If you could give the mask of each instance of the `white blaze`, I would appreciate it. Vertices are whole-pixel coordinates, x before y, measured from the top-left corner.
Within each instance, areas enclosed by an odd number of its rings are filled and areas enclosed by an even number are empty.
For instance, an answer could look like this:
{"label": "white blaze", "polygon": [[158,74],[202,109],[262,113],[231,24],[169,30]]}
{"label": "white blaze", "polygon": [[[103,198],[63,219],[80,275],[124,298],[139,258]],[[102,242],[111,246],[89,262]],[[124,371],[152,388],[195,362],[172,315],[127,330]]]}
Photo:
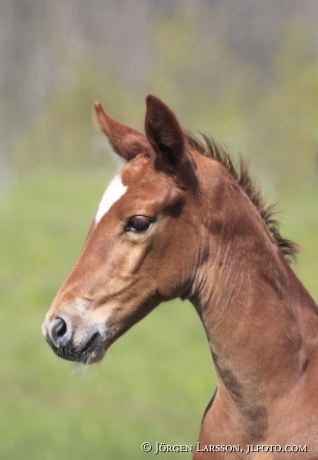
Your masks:
{"label": "white blaze", "polygon": [[104,194],[100,203],[98,209],[97,213],[95,217],[95,222],[98,223],[102,218],[109,210],[112,206],[115,203],[119,200],[121,196],[123,196],[126,191],[128,187],[124,185],[121,179],[121,175],[117,175],[110,183]]}

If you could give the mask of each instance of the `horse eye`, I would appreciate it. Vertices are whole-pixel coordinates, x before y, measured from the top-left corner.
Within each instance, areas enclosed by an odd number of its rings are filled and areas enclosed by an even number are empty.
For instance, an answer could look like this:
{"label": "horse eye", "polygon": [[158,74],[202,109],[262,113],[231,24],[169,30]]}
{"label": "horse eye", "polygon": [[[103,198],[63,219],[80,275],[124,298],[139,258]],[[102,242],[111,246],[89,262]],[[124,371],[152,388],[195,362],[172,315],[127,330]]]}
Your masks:
{"label": "horse eye", "polygon": [[141,233],[146,231],[149,227],[152,221],[148,218],[143,216],[133,216],[129,221],[125,229],[126,232],[136,232]]}

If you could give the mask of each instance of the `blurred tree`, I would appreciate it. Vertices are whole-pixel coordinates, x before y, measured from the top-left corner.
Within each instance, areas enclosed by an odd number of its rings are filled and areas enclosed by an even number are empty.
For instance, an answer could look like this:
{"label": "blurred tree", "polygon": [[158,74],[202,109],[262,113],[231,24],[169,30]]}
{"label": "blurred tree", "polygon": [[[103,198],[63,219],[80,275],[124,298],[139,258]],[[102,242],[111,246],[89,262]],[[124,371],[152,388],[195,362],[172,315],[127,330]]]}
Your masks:
{"label": "blurred tree", "polygon": [[[109,0],[57,0],[53,2],[38,0],[0,0],[0,50],[2,63],[0,77],[0,167],[10,164],[13,157],[16,168],[28,164],[47,162],[69,161],[71,153],[56,154],[48,153],[74,148],[78,152],[87,146],[83,136],[89,135],[88,112],[94,99],[104,97],[107,103],[116,94],[117,100],[114,109],[121,117],[121,106],[129,120],[142,120],[143,100],[146,94],[151,92],[163,97],[175,110],[182,114],[185,125],[213,133],[235,150],[243,150],[249,156],[265,158],[257,162],[264,168],[266,158],[268,171],[277,170],[284,165],[287,151],[292,155],[296,150],[285,141],[278,141],[281,131],[291,130],[296,134],[295,124],[316,123],[316,114],[313,102],[315,87],[318,41],[317,29],[318,11],[315,0],[268,0],[264,1],[246,0],[185,0],[181,1],[123,0],[116,2]],[[64,117],[67,112],[69,119],[77,122],[82,134],[73,133]],[[295,139],[293,144],[312,151],[310,142]],[[281,164],[271,162],[271,154],[264,153],[268,148],[282,159]],[[282,168],[288,179],[296,176],[292,169]],[[291,113],[303,121],[290,125]],[[60,124],[60,133],[53,136],[53,126]],[[69,109],[62,108],[66,99],[76,101],[68,104]],[[285,30],[293,23],[302,24],[298,28],[290,26],[290,33]],[[86,126],[78,119],[79,114],[88,121]],[[292,78],[293,67],[299,71]],[[79,111],[71,116],[70,109]],[[300,177],[306,176],[305,169]]]}
{"label": "blurred tree", "polygon": [[248,121],[251,125],[250,137],[251,147],[260,153],[258,162],[262,167],[266,164],[271,166],[272,176],[276,177],[276,182],[300,182],[312,178],[315,167],[315,148],[318,119],[318,62],[313,61],[308,30],[305,23],[300,20],[287,26],[274,62],[275,79],[272,84],[260,93],[246,112],[248,116]]}
{"label": "blurred tree", "polygon": [[102,71],[98,71],[98,66],[89,61],[79,63],[76,58],[73,65],[72,73],[68,83],[52,92],[52,94],[43,110],[33,119],[25,131],[20,133],[12,148],[12,162],[15,169],[21,172],[39,167],[69,167],[76,168],[105,164],[105,138],[98,134],[93,125],[93,103],[98,95],[109,112],[115,115],[121,110],[118,101],[122,101],[126,108],[133,106],[131,92],[124,98],[123,89],[114,82],[106,79]]}

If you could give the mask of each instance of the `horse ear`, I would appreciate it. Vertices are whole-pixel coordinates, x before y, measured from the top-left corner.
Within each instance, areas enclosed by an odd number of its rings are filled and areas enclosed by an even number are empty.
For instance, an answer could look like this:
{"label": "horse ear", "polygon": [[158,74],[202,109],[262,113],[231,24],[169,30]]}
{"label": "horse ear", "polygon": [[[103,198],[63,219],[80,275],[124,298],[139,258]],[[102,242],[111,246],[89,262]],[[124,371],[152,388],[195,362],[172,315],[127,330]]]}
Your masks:
{"label": "horse ear", "polygon": [[182,130],[174,114],[161,100],[154,96],[150,95],[146,99],[146,103],[147,107],[145,121],[145,130],[146,136],[149,142],[159,155],[161,155],[164,161],[176,166],[180,161],[184,152],[184,138]]}
{"label": "horse ear", "polygon": [[137,131],[113,119],[103,108],[99,102],[95,102],[94,106],[95,108],[95,120],[98,127],[108,138],[116,153],[126,160],[128,161],[133,158],[145,148],[145,137]]}

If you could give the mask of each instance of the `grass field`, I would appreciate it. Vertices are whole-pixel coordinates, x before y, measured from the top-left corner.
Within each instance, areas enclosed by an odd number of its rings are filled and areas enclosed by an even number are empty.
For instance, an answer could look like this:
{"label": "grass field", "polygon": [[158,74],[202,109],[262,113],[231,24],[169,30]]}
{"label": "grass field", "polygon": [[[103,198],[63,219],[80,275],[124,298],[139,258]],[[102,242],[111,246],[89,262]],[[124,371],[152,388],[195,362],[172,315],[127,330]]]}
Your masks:
{"label": "grass field", "polygon": [[[111,348],[102,363],[88,368],[76,368],[55,357],[43,340],[40,328],[45,314],[57,290],[77,257],[107,181],[104,173],[91,171],[84,173],[39,173],[24,179],[9,190],[0,192],[0,212],[1,230],[0,251],[1,323],[0,406],[0,458],[6,460],[63,460],[146,459],[154,454],[141,453],[140,444],[145,441],[172,444],[195,444],[202,415],[216,385],[210,355],[202,326],[192,306],[178,301],[162,305],[132,329]],[[286,235],[304,247],[295,270],[314,297],[318,301],[318,186],[281,192],[281,207],[289,211],[283,218]],[[178,453],[177,459],[192,457],[189,453]],[[164,459],[175,458],[174,454],[165,453]]]}

